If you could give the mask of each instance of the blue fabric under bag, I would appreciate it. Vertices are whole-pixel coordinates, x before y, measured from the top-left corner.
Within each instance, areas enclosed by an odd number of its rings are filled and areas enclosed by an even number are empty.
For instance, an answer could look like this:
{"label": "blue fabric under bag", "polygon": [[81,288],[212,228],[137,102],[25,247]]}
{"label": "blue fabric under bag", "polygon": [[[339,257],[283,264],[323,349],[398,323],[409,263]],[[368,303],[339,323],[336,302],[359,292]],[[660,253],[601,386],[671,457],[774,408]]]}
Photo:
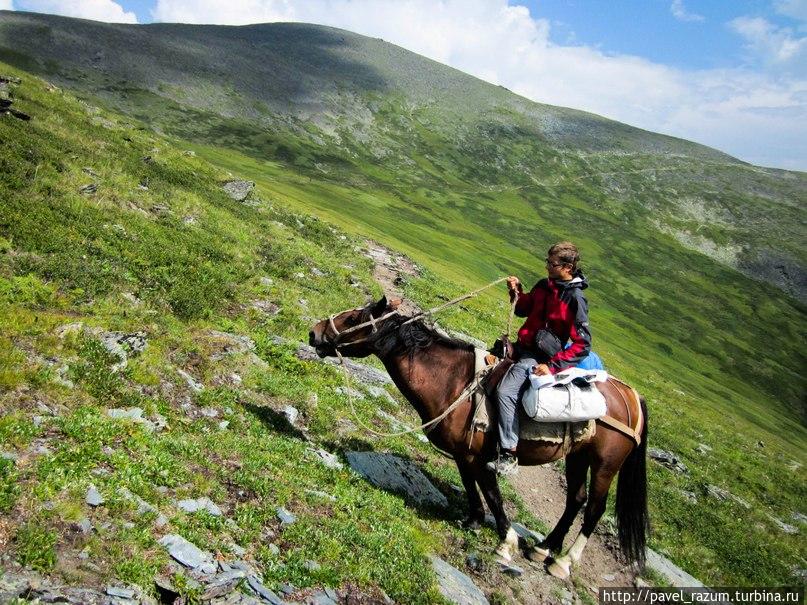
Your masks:
{"label": "blue fabric under bag", "polygon": [[[603,370],[605,369],[602,361],[598,354],[593,351],[591,351],[588,356],[581,360],[576,366],[577,367],[587,370]],[[573,343],[568,343],[565,348],[568,348]]]}

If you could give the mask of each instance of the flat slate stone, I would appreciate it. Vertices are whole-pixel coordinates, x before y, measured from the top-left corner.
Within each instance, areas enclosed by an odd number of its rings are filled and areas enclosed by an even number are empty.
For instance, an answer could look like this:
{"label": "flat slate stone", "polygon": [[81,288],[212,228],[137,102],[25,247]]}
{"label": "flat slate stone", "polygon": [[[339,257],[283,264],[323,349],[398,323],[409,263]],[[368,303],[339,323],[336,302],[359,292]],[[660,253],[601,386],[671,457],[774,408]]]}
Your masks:
{"label": "flat slate stone", "polygon": [[674,587],[694,587],[701,588],[705,586],[702,583],[692,576],[677,566],[670,560],[651,549],[646,549],[646,561],[647,567],[660,574]]}
{"label": "flat slate stone", "polygon": [[247,582],[250,588],[265,601],[269,602],[273,605],[284,605],[284,601],[275,593],[264,586],[256,576],[251,575],[247,577]]}
{"label": "flat slate stone", "polygon": [[221,516],[222,512],[220,508],[207,497],[201,497],[203,498],[179,500],[176,505],[181,509],[187,512],[192,513],[200,511],[205,511],[214,516]]}
{"label": "flat slate stone", "polygon": [[434,507],[447,508],[448,504],[447,498],[437,489],[415,464],[388,453],[364,452],[347,452],[347,462],[353,470],[376,486],[385,490],[403,494],[409,500],[419,505],[425,505]]}
{"label": "flat slate stone", "polygon": [[134,590],[120,587],[108,586],[106,589],[106,594],[110,596],[123,598],[126,599],[133,599],[136,594]]}
{"label": "flat slate stone", "polygon": [[159,540],[159,543],[166,547],[170,555],[179,562],[187,567],[194,569],[199,567],[203,564],[212,560],[211,554],[203,551],[193,544],[177,534],[168,534]]}
{"label": "flat slate stone", "polygon": [[309,448],[308,450],[318,457],[325,466],[329,468],[338,470],[343,468],[343,465],[337,456],[321,448],[315,449]]}
{"label": "flat slate stone", "polygon": [[430,556],[431,562],[437,578],[440,592],[449,601],[458,605],[489,605],[489,602],[482,591],[474,584],[471,578],[438,557]]}
{"label": "flat slate stone", "polygon": [[94,507],[99,506],[105,502],[103,497],[94,485],[90,485],[85,496],[85,500],[87,504]]}
{"label": "flat slate stone", "polygon": [[283,507],[278,507],[276,510],[276,514],[281,523],[282,526],[292,525],[296,520],[296,516],[292,513]]}

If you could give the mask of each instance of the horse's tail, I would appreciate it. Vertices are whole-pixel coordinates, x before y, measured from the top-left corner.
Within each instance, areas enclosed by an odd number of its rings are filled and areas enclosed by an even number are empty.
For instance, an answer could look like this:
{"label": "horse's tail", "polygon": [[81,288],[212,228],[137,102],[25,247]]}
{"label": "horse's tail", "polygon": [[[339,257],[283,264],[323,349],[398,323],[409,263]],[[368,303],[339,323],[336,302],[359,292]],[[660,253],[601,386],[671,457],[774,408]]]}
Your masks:
{"label": "horse's tail", "polygon": [[650,530],[647,501],[646,458],[648,426],[647,406],[644,398],[640,398],[641,409],[644,419],[640,444],[632,450],[624,462],[619,472],[615,507],[619,541],[622,552],[629,561],[638,563],[640,567],[644,567],[646,538]]}

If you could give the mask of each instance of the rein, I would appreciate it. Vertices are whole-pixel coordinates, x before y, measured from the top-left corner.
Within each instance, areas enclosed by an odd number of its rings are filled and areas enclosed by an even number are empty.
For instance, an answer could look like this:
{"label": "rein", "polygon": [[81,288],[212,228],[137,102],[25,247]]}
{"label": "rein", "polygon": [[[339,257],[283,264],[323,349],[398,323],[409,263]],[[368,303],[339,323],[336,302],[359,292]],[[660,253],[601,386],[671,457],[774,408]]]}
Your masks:
{"label": "rein", "polygon": [[[395,437],[405,435],[422,429],[428,433],[465,401],[481,388],[481,381],[491,368],[483,368],[475,374],[471,381],[455,400],[437,417],[418,426],[397,432],[389,433],[380,432],[365,424],[359,417],[356,411],[350,387],[350,376],[344,358],[338,348],[346,345],[359,343],[368,340],[371,336],[347,343],[339,344],[341,336],[360,330],[368,326],[372,327],[371,335],[377,332],[378,328],[376,324],[396,315],[400,315],[400,311],[396,309],[377,318],[373,317],[371,312],[369,320],[340,332],[336,327],[334,320],[337,314],[330,315],[328,319],[330,328],[334,332],[333,345],[343,370],[347,387],[346,392],[354,419],[365,430],[377,436],[384,437]],[[403,322],[402,326],[436,313],[477,295],[483,291],[506,280],[505,276],[482,287],[423,312],[419,312]],[[507,334],[509,337],[515,306],[515,300],[511,306],[507,326]]]}
{"label": "rein", "polygon": [[[373,327],[371,333],[377,332],[377,323],[382,322],[390,317],[402,314],[396,309],[377,318],[374,318],[371,312],[369,320],[347,329],[340,332],[336,327],[334,319],[339,313],[328,316],[329,326],[334,333],[333,344],[337,349],[348,344],[355,344],[363,342],[369,339],[368,337],[348,343],[340,344],[339,341],[341,337],[369,326]],[[400,325],[406,325],[415,321],[432,315],[458,303],[473,297],[485,290],[506,280],[508,277],[502,277],[480,288],[425,311],[418,312]],[[511,328],[512,316],[513,310],[508,321],[508,336]]]}

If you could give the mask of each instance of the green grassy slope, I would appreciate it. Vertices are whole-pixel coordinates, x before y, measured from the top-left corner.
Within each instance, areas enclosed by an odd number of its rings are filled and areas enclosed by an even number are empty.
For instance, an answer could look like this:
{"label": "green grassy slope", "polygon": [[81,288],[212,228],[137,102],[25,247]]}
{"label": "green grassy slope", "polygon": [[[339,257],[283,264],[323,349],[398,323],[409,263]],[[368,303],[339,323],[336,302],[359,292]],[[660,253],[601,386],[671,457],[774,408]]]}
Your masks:
{"label": "green grassy slope", "polygon": [[[182,152],[186,145],[153,134],[122,117],[92,108],[21,73],[23,85],[14,91],[17,107],[34,115],[32,122],[0,119],[2,182],[0,280],[1,449],[22,452],[45,439],[53,454],[3,464],[0,505],[11,522],[15,556],[28,564],[56,570],[78,582],[73,541],[106,562],[99,574],[148,585],[152,573],[166,562],[149,518],[140,518],[113,494],[123,485],[171,513],[170,524],[205,547],[226,552],[233,541],[247,548],[271,581],[292,579],[298,587],[357,582],[369,592],[379,587],[405,602],[433,598],[414,586],[431,582],[421,557],[430,550],[448,552],[461,563],[463,548],[490,549],[494,535],[469,536],[343,473],[320,469],[297,438],[279,432],[275,410],[289,402],[300,408],[313,435],[337,448],[369,446],[361,432],[339,424],[348,403],[332,390],[341,380],[333,370],[300,362],[271,340],[272,333],[303,340],[313,319],[364,301],[351,279],[372,291],[369,262],[328,225],[299,212],[313,208],[351,234],[372,235],[409,254],[427,269],[404,285],[409,296],[427,306],[512,270],[529,280],[546,241],[573,234],[584,248],[594,285],[590,291],[597,346],[614,372],[633,382],[650,400],[653,446],[674,449],[691,471],[683,477],[650,465],[653,544],[710,584],[789,584],[805,556],[803,539],[780,533],[774,522],[802,509],[805,493],[805,431],[793,410],[800,378],[760,384],[731,369],[734,363],[785,376],[797,371],[798,353],[781,343],[791,369],[771,354],[756,362],[745,338],[801,331],[800,312],[758,285],[657,233],[639,230],[603,246],[610,225],[624,233],[625,223],[569,194],[553,211],[587,227],[588,237],[559,228],[549,214],[534,213],[534,225],[522,227],[524,213],[542,206],[511,189],[490,192],[500,204],[496,214],[477,201],[481,192],[460,191],[443,199],[425,186],[404,199],[394,190],[315,179],[303,171],[223,149],[196,145],[197,158]],[[119,374],[109,374],[110,359],[90,332],[58,336],[58,327],[78,321],[90,328],[147,332],[148,348]],[[443,316],[445,325],[491,339],[502,328],[506,311],[502,293],[491,293]],[[109,527],[89,538],[76,538],[69,527],[83,515],[83,492],[92,480],[110,498]],[[238,528],[175,511],[170,500],[203,492],[228,506]],[[419,459],[441,481],[458,481],[454,471],[415,440],[389,439],[371,444]],[[155,434],[105,417],[104,408],[132,406],[165,416],[172,430]],[[238,176],[255,177],[262,203],[254,207],[231,202],[219,189],[229,170]],[[259,361],[241,353],[213,361],[224,345],[212,329],[248,335],[254,340]],[[285,503],[303,519],[291,532],[277,533],[274,508]],[[711,501],[706,486],[718,484],[749,503]],[[189,392],[177,371],[185,369],[208,386],[200,395]],[[373,559],[378,544],[397,539],[395,560]],[[382,399],[367,399],[359,409],[369,421],[376,406],[401,414]],[[322,507],[306,489],[337,493],[339,503]],[[254,300],[269,300],[282,308],[276,317],[252,309]],[[60,412],[36,426],[37,400]],[[214,406],[222,414],[213,421],[181,407],[190,401],[191,410]],[[502,244],[504,230],[521,230],[521,239]],[[97,193],[83,196],[77,188],[97,181]],[[284,546],[279,557],[266,547],[267,538]],[[306,570],[307,558],[324,563],[321,571]],[[707,454],[695,453],[700,441],[714,448]],[[231,422],[225,433],[216,428],[220,417]]]}

